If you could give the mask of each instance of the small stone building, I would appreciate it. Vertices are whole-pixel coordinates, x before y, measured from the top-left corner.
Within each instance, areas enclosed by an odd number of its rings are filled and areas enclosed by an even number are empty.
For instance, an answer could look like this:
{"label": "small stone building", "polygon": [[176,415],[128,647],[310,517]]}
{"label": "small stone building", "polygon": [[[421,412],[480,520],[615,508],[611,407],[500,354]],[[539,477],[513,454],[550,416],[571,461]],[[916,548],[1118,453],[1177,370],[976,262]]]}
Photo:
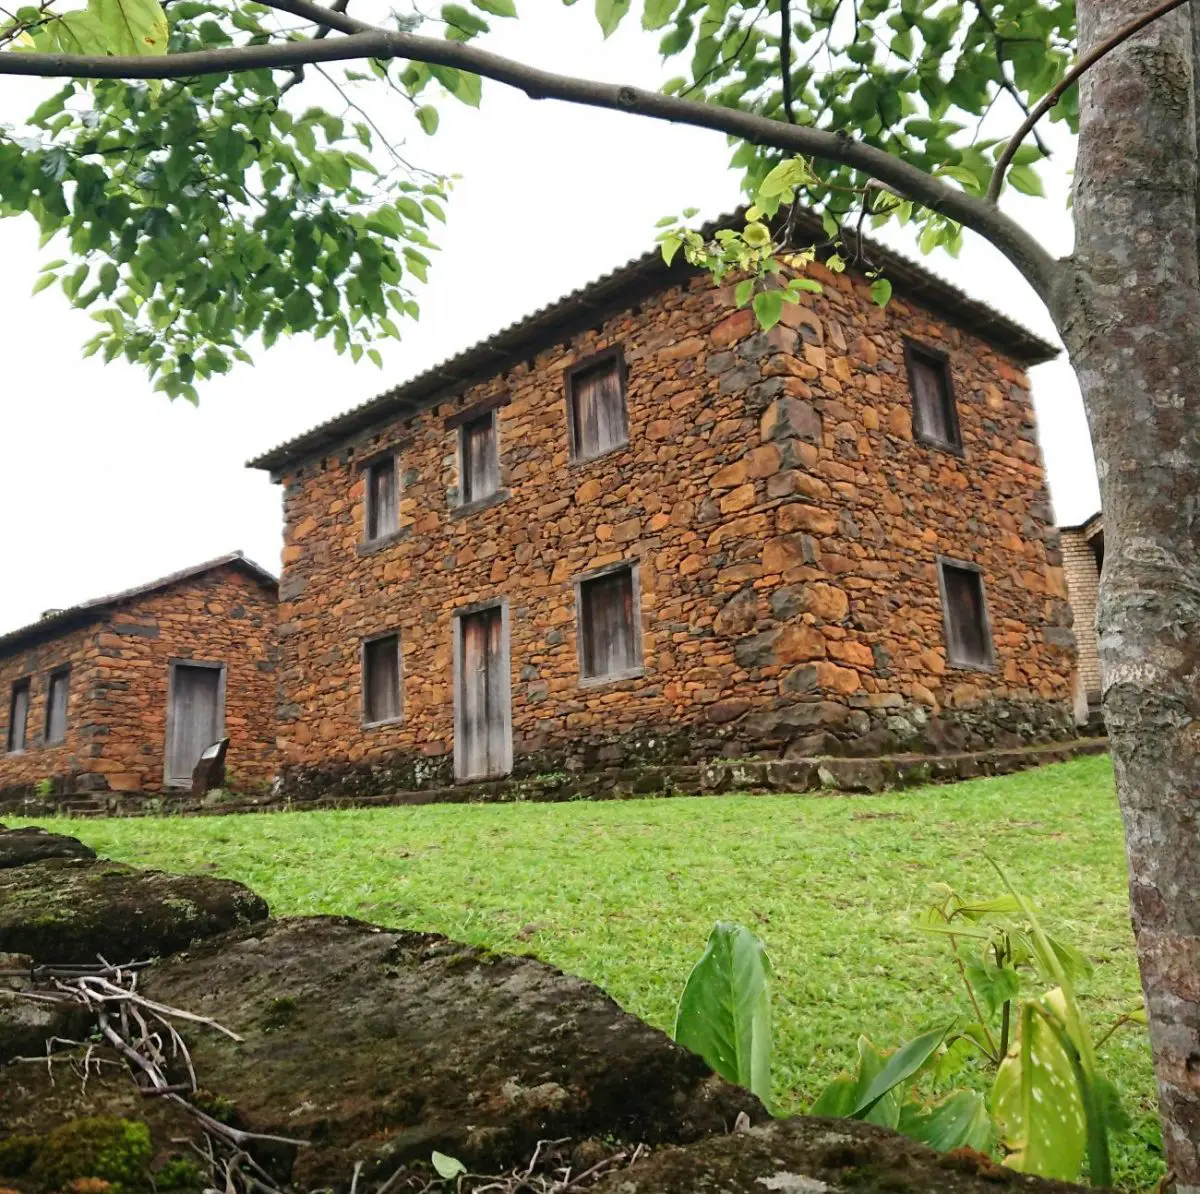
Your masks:
{"label": "small stone building", "polygon": [[886,310],[872,303],[864,276],[812,266],[825,291],[785,310],[782,324],[763,334],[726,287],[651,252],[425,373],[252,461],[283,485],[285,536],[280,596],[280,761],[283,792],[299,798],[424,789],[501,776],[520,783],[585,770],[703,762],[721,756],[798,757],[970,751],[1071,737],[1073,641],[1057,532],[1052,522],[1025,367],[1054,357],[1051,345],[888,249],[865,246],[896,288]]}
{"label": "small stone building", "polygon": [[1096,626],[1099,585],[1104,555],[1104,527],[1102,514],[1098,513],[1077,526],[1060,527],[1061,546],[1077,643],[1077,668],[1075,680],[1076,718],[1081,724],[1099,718],[1102,689]]}
{"label": "small stone building", "polygon": [[226,735],[230,740],[227,757],[228,785],[250,790],[270,784],[275,768],[277,578],[236,552],[141,586],[65,609],[47,611],[38,622],[0,636],[0,690],[3,694],[0,766],[0,808],[18,811],[30,796],[117,793],[159,794],[190,786],[193,769],[204,749]]}

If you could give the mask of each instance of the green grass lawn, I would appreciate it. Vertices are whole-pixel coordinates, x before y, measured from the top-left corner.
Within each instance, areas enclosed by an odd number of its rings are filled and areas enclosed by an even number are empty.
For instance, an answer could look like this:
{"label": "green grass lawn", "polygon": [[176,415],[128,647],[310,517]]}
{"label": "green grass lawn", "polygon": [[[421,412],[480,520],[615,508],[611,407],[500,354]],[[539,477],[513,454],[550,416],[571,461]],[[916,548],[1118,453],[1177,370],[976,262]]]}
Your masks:
{"label": "green grass lawn", "polygon": [[[851,1058],[860,1032],[888,1047],[965,1012],[944,941],[917,932],[912,920],[937,880],[981,896],[1000,894],[998,881],[983,855],[994,856],[1038,906],[1047,929],[1080,947],[1096,968],[1082,991],[1094,1027],[1103,1027],[1140,997],[1127,905],[1121,827],[1107,758],[1089,758],[1018,775],[876,797],[737,796],[596,803],[446,806],[205,818],[56,822],[105,854],[131,863],[238,878],[265,896],[276,914],[341,913],[388,925],[430,930],[500,950],[527,952],[598,983],[627,1009],[669,1031],[677,997],[715,919],[741,920],[765,939],[775,967],[776,1091],[785,1108],[798,1109]],[[1135,1129],[1118,1143],[1115,1160],[1119,1181],[1128,1188],[1152,1187],[1161,1169],[1151,1064],[1145,1033],[1140,1030],[1117,1033],[1101,1055],[1135,1119]]]}

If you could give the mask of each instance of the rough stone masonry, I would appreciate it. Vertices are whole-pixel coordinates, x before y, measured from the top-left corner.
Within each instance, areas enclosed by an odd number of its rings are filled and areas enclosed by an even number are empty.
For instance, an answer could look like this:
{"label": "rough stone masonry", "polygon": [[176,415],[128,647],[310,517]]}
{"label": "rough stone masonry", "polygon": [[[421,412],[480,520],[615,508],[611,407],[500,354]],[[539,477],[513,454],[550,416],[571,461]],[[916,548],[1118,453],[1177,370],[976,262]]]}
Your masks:
{"label": "rough stone masonry", "polygon": [[[918,305],[901,285],[886,311],[872,303],[863,278],[817,266],[810,268],[826,291],[785,310],[784,323],[763,334],[726,288],[664,271],[658,282],[591,309],[584,331],[563,332],[590,297],[587,289],[532,319],[525,346],[496,348],[497,372],[463,388],[434,381],[413,401],[383,396],[339,436],[340,423],[256,461],[283,483],[286,532],[280,607],[280,746],[284,793],[321,797],[439,786],[453,781],[455,613],[503,599],[510,686],[513,777],[646,762],[691,762],[731,755],[801,756],[973,750],[1070,737],[1074,634],[1024,366],[1049,354],[1023,347],[1014,324],[969,318],[973,305],[945,285],[909,265],[927,305]],[[641,670],[608,683],[581,683],[577,584],[579,576],[620,562],[634,563]],[[624,357],[628,442],[594,459],[571,460],[563,372],[575,363],[614,347]],[[994,663],[967,669],[948,663],[938,558],[967,562],[981,570]],[[948,354],[963,447],[956,453],[915,438],[905,344]],[[457,413],[495,408],[501,488],[491,501],[461,506]],[[385,724],[363,725],[363,643],[391,632],[400,636],[402,713]],[[381,543],[364,543],[365,461],[397,457],[399,528]]]}

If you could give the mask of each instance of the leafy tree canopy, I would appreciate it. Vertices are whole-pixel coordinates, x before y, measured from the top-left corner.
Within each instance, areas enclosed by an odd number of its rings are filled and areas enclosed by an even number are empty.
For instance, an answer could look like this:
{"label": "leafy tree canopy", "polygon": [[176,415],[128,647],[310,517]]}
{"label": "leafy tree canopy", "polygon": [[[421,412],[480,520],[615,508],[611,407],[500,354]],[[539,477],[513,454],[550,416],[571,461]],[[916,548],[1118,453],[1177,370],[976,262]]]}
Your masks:
{"label": "leafy tree canopy", "polygon": [[[481,77],[464,68],[388,53],[345,65],[315,61],[282,69],[257,64],[174,79],[72,79],[17,126],[0,124],[0,215],[30,214],[60,254],[44,266],[35,290],[58,284],[74,306],[88,309],[99,326],[84,351],[143,363],[168,395],[197,399],[196,382],[247,358],[247,340],[304,332],[332,340],[336,350],[379,360],[373,341],[398,334],[397,319],[419,314],[409,282],[424,278],[450,182],[407,161],[380,133],[368,110],[379,103],[404,103],[426,134],[437,132],[440,102],[480,103]],[[666,94],[805,127],[848,133],[976,197],[986,193],[1000,146],[980,130],[995,105],[1007,102],[1014,118],[1061,82],[1073,55],[1074,3],[1060,0],[641,0],[589,0],[605,36],[631,18],[659,37],[664,59],[682,68],[662,89]],[[351,31],[313,23],[313,6],[282,0],[87,0],[47,0],[12,12],[0,30],[0,49],[9,55],[168,56],[292,43],[304,47]],[[762,141],[737,140],[732,162],[769,213],[794,197],[826,211],[831,234],[864,205],[875,219],[918,219],[922,249],[958,247],[961,225],[941,211],[898,199],[863,170],[834,164],[781,166],[790,156]],[[514,0],[443,4],[439,19],[395,12],[374,28],[465,44],[487,32],[492,19],[518,16]],[[662,234],[668,253],[682,244],[695,261],[769,264],[771,254],[739,238],[732,255],[716,245],[700,250],[682,227]],[[1044,151],[1034,141],[1021,148],[1007,177],[1022,192],[1041,193],[1035,165]],[[1075,123],[1075,94],[1069,90],[1053,115]],[[311,100],[341,93],[332,105],[303,106],[307,82]]]}

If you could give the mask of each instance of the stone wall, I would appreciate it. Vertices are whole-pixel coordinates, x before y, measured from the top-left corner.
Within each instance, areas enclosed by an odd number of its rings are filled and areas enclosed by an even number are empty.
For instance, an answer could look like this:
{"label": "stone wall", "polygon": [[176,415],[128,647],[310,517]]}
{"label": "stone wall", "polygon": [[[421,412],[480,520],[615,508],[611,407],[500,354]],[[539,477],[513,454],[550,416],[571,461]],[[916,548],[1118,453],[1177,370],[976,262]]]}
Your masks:
{"label": "stone wall", "polygon": [[[223,567],[108,608],[89,624],[18,644],[0,657],[1,735],[6,735],[12,683],[25,676],[32,678],[28,748],[21,754],[0,754],[0,807],[17,807],[40,781],[50,780],[58,793],[105,791],[151,793],[162,792],[169,666],[171,660],[222,662],[226,664],[225,729],[231,740],[227,760],[230,785],[246,791],[268,785],[275,771],[276,651],[274,641],[277,599],[273,590],[234,567]],[[48,671],[66,664],[71,667],[66,740],[59,746],[44,744]]]}
{"label": "stone wall", "polygon": [[[284,473],[285,541],[280,613],[280,751],[286,790],[421,788],[450,781],[453,730],[452,617],[456,609],[503,595],[510,609],[512,716],[516,775],[643,761],[666,762],[759,752],[774,755],[980,749],[1069,736],[1073,638],[1057,536],[1050,517],[1027,380],[1019,367],[979,339],[896,297],[885,312],[871,303],[863,282],[816,268],[827,292],[787,311],[785,323],[763,335],[724,291],[701,281],[667,290],[408,420],[395,422]],[[599,686],[580,686],[573,577],[622,559],[638,563],[645,674]],[[574,362],[619,343],[628,366],[629,445],[583,464],[569,461],[562,371]],[[996,650],[994,670],[960,670],[947,665],[936,563],[939,554],[982,567]],[[504,391],[511,401],[497,410],[504,499],[464,516],[457,511],[456,440],[443,421],[455,412]],[[965,451],[956,455],[915,442],[904,358],[904,335],[950,353]],[[401,634],[404,718],[394,725],[362,726],[360,640],[394,630]],[[401,532],[382,546],[363,545],[363,461],[391,446],[401,455]]]}

